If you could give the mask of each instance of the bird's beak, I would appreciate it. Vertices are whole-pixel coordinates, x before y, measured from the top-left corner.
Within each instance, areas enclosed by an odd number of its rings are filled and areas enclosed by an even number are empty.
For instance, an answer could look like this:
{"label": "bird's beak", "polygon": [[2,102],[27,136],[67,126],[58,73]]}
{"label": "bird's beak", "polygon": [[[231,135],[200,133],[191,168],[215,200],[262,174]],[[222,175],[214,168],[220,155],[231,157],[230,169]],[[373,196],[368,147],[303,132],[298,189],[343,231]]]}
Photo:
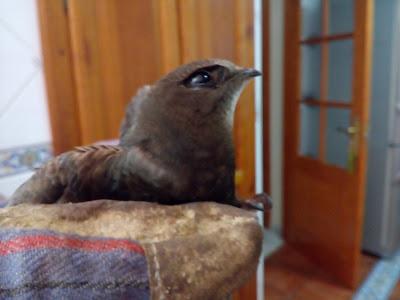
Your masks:
{"label": "bird's beak", "polygon": [[263,74],[261,72],[255,69],[249,68],[245,68],[240,71],[241,76],[243,76],[245,78],[250,78],[260,76]]}

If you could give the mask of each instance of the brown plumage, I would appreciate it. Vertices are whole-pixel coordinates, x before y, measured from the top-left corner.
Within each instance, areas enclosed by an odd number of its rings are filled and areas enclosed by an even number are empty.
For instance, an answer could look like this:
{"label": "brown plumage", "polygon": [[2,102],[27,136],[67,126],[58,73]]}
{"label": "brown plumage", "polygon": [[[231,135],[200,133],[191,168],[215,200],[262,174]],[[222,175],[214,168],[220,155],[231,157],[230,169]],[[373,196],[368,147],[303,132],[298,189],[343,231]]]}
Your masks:
{"label": "brown plumage", "polygon": [[[108,146],[92,146],[80,147],[56,157],[44,166],[16,191],[11,200],[10,205],[26,202],[39,203],[79,202],[100,199],[131,200],[149,201],[170,204],[199,201],[214,201],[239,206],[254,207],[252,202],[241,202],[235,197],[234,182],[235,159],[232,132],[234,111],[239,94],[252,77],[260,75],[257,70],[241,68],[228,61],[215,59],[198,61],[180,67],[163,77],[153,85],[141,88],[129,105],[121,128],[120,145],[116,147]],[[268,204],[267,195],[257,195],[252,201]]]}

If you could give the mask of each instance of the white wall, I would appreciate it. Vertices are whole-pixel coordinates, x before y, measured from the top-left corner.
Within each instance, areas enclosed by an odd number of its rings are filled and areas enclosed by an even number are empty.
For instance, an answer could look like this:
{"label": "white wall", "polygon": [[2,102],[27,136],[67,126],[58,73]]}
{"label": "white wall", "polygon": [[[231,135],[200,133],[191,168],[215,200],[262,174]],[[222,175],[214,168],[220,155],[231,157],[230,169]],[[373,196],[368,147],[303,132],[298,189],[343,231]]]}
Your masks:
{"label": "white wall", "polygon": [[51,138],[50,133],[43,74],[39,30],[35,0],[0,0],[0,7],[0,194],[9,197],[15,189],[33,173],[29,170],[37,166],[49,157],[50,145]]}
{"label": "white wall", "polygon": [[283,200],[282,196],[283,156],[283,133],[282,129],[283,117],[283,60],[284,50],[283,46],[284,38],[284,1],[280,0],[270,0],[270,72],[270,147],[271,177],[270,181],[271,191],[271,196],[273,203],[271,222],[271,228],[281,233],[282,229]]}

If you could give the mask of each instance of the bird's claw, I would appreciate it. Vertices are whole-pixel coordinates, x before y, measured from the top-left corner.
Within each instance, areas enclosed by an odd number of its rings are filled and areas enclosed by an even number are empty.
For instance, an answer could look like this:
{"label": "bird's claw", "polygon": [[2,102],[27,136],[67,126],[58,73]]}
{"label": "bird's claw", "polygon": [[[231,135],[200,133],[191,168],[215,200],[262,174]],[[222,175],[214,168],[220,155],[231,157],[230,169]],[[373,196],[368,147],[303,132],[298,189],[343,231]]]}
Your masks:
{"label": "bird's claw", "polygon": [[[264,193],[260,193],[253,196],[253,197],[241,202],[241,207],[247,209],[254,209],[264,211],[264,210],[268,210],[272,208],[272,204],[271,199],[268,194]],[[259,206],[259,204],[262,204],[262,207]]]}

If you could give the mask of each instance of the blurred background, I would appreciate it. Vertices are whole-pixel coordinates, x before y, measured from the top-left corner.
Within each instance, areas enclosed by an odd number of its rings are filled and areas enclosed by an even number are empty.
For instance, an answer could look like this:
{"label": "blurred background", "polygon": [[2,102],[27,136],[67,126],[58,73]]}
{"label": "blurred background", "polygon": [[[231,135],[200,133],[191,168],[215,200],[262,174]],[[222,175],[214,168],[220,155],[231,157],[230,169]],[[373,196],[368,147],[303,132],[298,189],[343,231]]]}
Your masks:
{"label": "blurred background", "polygon": [[139,87],[151,83],[179,65],[196,59],[217,57],[230,60],[239,65],[263,69],[263,78],[246,88],[237,107],[234,134],[236,149],[236,188],[241,197],[247,197],[262,189],[272,195],[273,210],[264,214],[265,236],[263,256],[265,260],[265,280],[259,268],[258,281],[255,274],[248,284],[233,296],[237,299],[400,299],[400,196],[399,192],[400,168],[399,100],[400,92],[400,0],[62,0],[0,0],[0,199],[4,200],[39,167],[53,156],[79,145],[117,142],[120,124],[126,105]]}

